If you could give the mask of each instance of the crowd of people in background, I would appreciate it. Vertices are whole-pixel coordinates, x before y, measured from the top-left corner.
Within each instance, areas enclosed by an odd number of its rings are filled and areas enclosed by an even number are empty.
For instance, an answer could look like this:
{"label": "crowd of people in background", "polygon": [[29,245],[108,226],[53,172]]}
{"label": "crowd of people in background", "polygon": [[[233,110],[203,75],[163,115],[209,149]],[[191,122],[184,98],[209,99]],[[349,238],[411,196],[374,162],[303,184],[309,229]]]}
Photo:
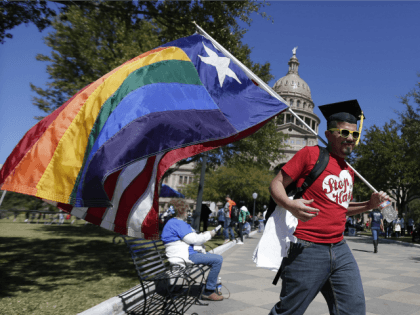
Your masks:
{"label": "crowd of people in background", "polygon": [[[69,214],[64,212],[61,210],[55,213],[49,213],[41,211],[14,211],[12,210],[7,212],[3,212],[1,218],[9,219],[11,213],[13,213],[13,222],[17,222],[20,214],[24,215],[25,219],[24,218],[23,222],[29,224],[36,224],[53,225],[51,224],[63,225],[66,221],[70,221],[70,224],[74,224],[77,220],[81,220],[80,219]],[[87,221],[85,224],[89,224]]]}
{"label": "crowd of people in background", "polygon": [[[233,241],[239,244],[243,244],[244,238],[250,234],[252,229],[256,229],[260,226],[264,227],[264,216],[262,212],[258,212],[253,218],[244,201],[239,201],[238,204],[227,195],[225,199],[226,202],[224,206],[214,211],[212,211],[207,203],[202,203],[200,215],[200,230],[204,232],[208,230],[209,225],[215,226],[219,225],[223,228],[217,231],[216,236],[224,235],[225,243]],[[159,218],[160,230],[162,231],[167,222],[176,216],[176,210],[173,205],[170,205],[168,209],[159,214]],[[186,221],[189,225],[193,223],[193,210],[191,209],[187,213]],[[232,216],[232,206],[238,207],[238,214]]]}
{"label": "crowd of people in background", "polygon": [[[381,227],[379,228],[378,235],[388,238],[394,237],[398,238],[406,236],[411,236],[414,230],[415,222],[413,218],[409,216],[406,220],[404,219],[405,215],[403,213],[403,217],[399,216],[394,220],[390,222],[384,219],[380,225]],[[345,232],[348,232],[348,228],[355,228],[356,231],[372,230],[373,226],[372,227],[373,222],[369,213],[368,219],[364,224],[361,218],[347,217]]]}

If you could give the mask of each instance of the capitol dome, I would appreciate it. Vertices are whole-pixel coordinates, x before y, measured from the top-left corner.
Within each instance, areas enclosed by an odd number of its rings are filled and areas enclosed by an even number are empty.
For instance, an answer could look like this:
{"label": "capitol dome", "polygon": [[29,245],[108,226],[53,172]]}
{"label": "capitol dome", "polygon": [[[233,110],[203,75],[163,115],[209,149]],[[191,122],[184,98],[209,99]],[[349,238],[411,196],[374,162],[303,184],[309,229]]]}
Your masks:
{"label": "capitol dome", "polygon": [[295,115],[292,115],[290,111],[286,111],[276,118],[277,130],[290,137],[282,141],[288,146],[283,149],[284,155],[280,160],[275,162],[277,168],[288,161],[301,149],[306,146],[313,146],[318,144],[317,136],[312,133],[309,129],[310,128],[317,133],[320,121],[319,117],[313,112],[314,107],[314,103],[311,97],[311,92],[307,83],[300,77],[298,72],[299,62],[296,56],[296,52],[297,46],[292,50],[293,54],[288,63],[289,69],[287,75],[279,79],[273,86],[273,90],[281,96],[286,102]]}
{"label": "capitol dome", "polygon": [[276,92],[281,95],[294,96],[299,96],[305,98],[310,101],[312,101],[310,88],[306,82],[299,76],[298,71],[299,61],[294,53],[292,57],[288,62],[289,66],[289,70],[286,76],[281,78],[274,84],[273,89]]}

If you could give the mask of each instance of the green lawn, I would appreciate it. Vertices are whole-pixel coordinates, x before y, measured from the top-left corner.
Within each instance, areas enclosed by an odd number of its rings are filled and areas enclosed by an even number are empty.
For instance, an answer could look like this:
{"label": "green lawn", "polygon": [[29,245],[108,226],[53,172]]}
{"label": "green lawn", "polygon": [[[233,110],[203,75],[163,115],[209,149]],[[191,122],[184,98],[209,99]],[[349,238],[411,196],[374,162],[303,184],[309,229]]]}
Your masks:
{"label": "green lawn", "polygon": [[[79,313],[110,298],[126,291],[139,283],[130,255],[124,243],[116,244],[111,243],[116,234],[99,227],[90,224],[85,226],[83,220],[77,220],[73,226],[67,219],[62,226],[41,224],[25,223],[23,214],[18,216],[17,222],[13,222],[13,218],[0,220],[0,315],[31,314],[41,315],[58,314],[62,315]],[[224,240],[222,236],[218,236],[207,243],[207,251],[222,244]]]}
{"label": "green lawn", "polygon": [[24,218],[22,214],[15,223],[12,218],[0,220],[0,315],[26,314],[76,314],[121,293],[138,284],[138,280],[128,252],[124,243],[116,245],[112,243],[114,233],[92,225],[85,225],[81,219],[71,226],[68,220],[63,226],[23,223]]}

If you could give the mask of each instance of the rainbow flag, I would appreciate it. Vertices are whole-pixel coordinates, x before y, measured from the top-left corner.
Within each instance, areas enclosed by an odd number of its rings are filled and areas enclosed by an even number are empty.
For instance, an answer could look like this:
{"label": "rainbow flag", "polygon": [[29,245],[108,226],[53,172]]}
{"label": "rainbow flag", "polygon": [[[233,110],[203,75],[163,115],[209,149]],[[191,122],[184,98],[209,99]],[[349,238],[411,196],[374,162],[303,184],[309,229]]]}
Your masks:
{"label": "rainbow flag", "polygon": [[0,189],[31,195],[56,202],[59,207],[82,219],[122,234],[155,239],[158,234],[158,183],[168,168],[178,161],[241,139],[255,132],[276,115],[286,109],[286,105],[255,85],[237,65],[215,48],[211,42],[198,33],[172,42],[130,60],[81,90],[64,104],[29,130],[9,156],[0,172]]}

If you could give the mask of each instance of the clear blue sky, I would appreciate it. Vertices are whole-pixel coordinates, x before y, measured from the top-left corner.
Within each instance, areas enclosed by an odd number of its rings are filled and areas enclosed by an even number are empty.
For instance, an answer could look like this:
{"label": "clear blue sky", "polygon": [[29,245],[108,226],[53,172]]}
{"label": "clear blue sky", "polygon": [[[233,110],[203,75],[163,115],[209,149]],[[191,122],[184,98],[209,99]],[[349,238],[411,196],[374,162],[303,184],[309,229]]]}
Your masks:
{"label": "clear blue sky", "polygon": [[[244,42],[254,49],[251,55],[253,61],[262,63],[270,62],[275,79],[270,82],[270,87],[289,70],[287,63],[291,56],[293,47],[298,46],[297,55],[300,63],[299,74],[310,86],[315,106],[357,98],[366,116],[365,126],[381,126],[391,119],[397,119],[394,109],[402,109],[398,97],[410,91],[418,80],[417,74],[420,70],[420,2],[291,2],[275,1],[265,9],[274,19],[274,24],[255,15],[251,28],[244,38]],[[0,46],[0,164],[3,164],[17,143],[36,122],[32,117],[45,114],[32,105],[31,98],[36,95],[30,90],[29,83],[43,87],[48,80],[45,63],[36,61],[35,56],[40,53],[49,55],[51,51],[43,42],[42,37],[47,35],[48,29],[41,33],[32,25],[21,25],[12,31],[14,38]],[[321,136],[325,130],[325,122],[317,106],[315,112],[322,120],[320,130]]]}

